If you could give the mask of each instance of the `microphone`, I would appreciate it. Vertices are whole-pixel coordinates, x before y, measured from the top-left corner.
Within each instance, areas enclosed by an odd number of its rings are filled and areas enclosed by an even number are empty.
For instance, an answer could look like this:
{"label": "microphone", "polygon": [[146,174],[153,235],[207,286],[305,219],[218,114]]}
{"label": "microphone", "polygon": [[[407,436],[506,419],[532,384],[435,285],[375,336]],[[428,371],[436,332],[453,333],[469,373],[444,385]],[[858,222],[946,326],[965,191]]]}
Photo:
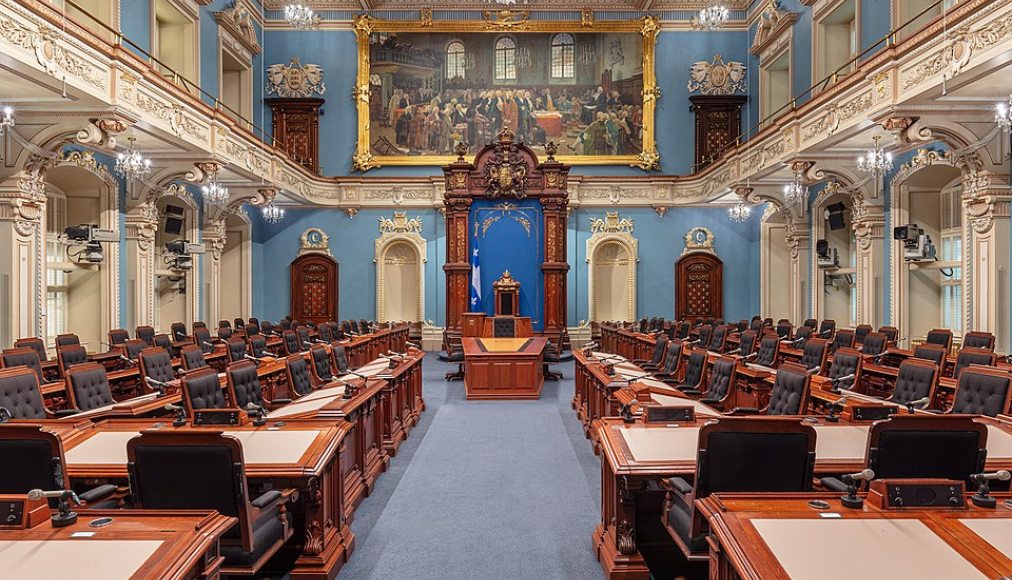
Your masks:
{"label": "microphone", "polygon": [[989,486],[989,481],[1009,481],[1012,477],[1009,471],[1005,470],[1001,470],[991,473],[979,473],[970,476],[970,480],[978,486],[977,493],[970,497],[973,504],[979,507],[992,508],[996,507],[996,500],[989,495],[990,491]]}
{"label": "microphone", "polygon": [[164,396],[169,385],[165,382],[159,381],[154,379],[150,377],[145,376],[144,379],[146,383],[159,393],[158,396]]}
{"label": "microphone", "polygon": [[176,335],[178,339],[185,339],[188,337],[184,333],[180,331],[176,331],[175,334]]}
{"label": "microphone", "polygon": [[127,363],[131,365],[135,365],[136,361],[124,355],[120,354],[118,358]]}
{"label": "microphone", "polygon": [[627,383],[630,383],[639,379],[643,378],[652,377],[652,373],[643,373],[643,374],[624,377],[622,380]]}
{"label": "microphone", "polygon": [[263,406],[257,404],[253,402],[249,402],[246,407],[249,411],[255,411],[255,418],[253,421],[253,426],[263,426],[266,422],[266,411]]}
{"label": "microphone", "polygon": [[831,379],[832,389],[833,392],[839,392],[840,388],[840,383],[849,380],[853,380],[855,377],[855,373],[851,373],[851,374]]}
{"label": "microphone", "polygon": [[811,375],[815,375],[816,374],[820,371],[821,367],[821,365],[819,365],[812,368],[808,369],[807,368],[807,373]]}
{"label": "microphone", "polygon": [[408,347],[417,348],[415,349],[421,350],[421,346],[418,344],[410,341],[406,341],[405,344]]}
{"label": "microphone", "polygon": [[924,397],[923,398],[912,401],[905,403],[909,414],[913,414],[915,409],[922,409],[927,406],[930,402],[930,397]]}
{"label": "microphone", "polygon": [[835,414],[837,409],[841,408],[845,405],[848,400],[848,396],[844,396],[828,404],[829,412],[824,419],[828,422],[834,423],[839,421],[839,417]]}
{"label": "microphone", "polygon": [[759,352],[753,352],[743,357],[742,358],[743,361],[746,361],[750,359],[758,357]]}
{"label": "microphone", "polygon": [[214,344],[210,342],[206,341],[201,341],[201,345],[206,346],[213,349],[214,348]]}
{"label": "microphone", "polygon": [[621,405],[619,413],[622,418],[624,423],[635,423],[636,418],[632,411],[632,402]]}
{"label": "microphone", "polygon": [[860,509],[863,505],[864,500],[857,496],[858,481],[869,481],[875,477],[874,471],[866,468],[859,473],[841,475],[841,480],[847,487],[847,495],[841,497],[841,502],[843,506],[853,509]]}
{"label": "microphone", "polygon": [[13,419],[13,415],[11,411],[6,407],[0,405],[0,423],[4,423],[11,419]]}
{"label": "microphone", "polygon": [[40,489],[33,489],[28,492],[27,496],[29,500],[36,501],[45,498],[59,498],[59,513],[51,515],[51,523],[54,528],[66,527],[75,523],[78,517],[77,514],[70,509],[70,500],[76,505],[81,507],[82,503],[78,496],[71,490],[44,491]]}
{"label": "microphone", "polygon": [[302,341],[302,345],[307,348],[311,348],[313,344],[314,343],[312,343],[308,341]]}
{"label": "microphone", "polygon": [[186,425],[186,413],[184,407],[177,405],[169,404],[164,405],[163,409],[174,413],[173,427],[179,427]]}
{"label": "microphone", "polygon": [[253,361],[258,365],[263,359],[256,357],[253,356],[249,354],[244,354],[244,358]]}

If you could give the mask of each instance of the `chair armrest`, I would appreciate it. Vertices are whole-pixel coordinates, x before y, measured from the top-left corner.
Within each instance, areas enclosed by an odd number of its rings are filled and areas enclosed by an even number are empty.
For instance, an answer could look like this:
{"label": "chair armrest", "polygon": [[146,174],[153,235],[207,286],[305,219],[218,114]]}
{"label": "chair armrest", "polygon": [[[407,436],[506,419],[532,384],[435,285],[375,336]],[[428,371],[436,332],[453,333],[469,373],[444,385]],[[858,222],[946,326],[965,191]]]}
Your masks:
{"label": "chair armrest", "polygon": [[695,391],[699,394],[701,394],[699,391],[699,385],[680,384],[676,386],[676,389],[683,392],[690,391]]}
{"label": "chair armrest", "polygon": [[58,418],[62,418],[72,416],[82,412],[78,409],[65,409],[54,411],[52,411],[47,408],[45,411],[47,415],[53,417]]}
{"label": "chair armrest", "polygon": [[760,414],[761,410],[757,408],[751,407],[738,407],[733,409],[728,413],[731,415],[735,415],[739,416]]}
{"label": "chair armrest", "polygon": [[704,404],[712,406],[716,406],[720,404],[721,402],[720,400],[712,398],[703,398],[698,401]]}
{"label": "chair armrest", "polygon": [[684,479],[680,477],[670,477],[672,478],[662,479],[661,483],[664,488],[682,495],[688,495],[692,493],[693,487]]}
{"label": "chair armrest", "polygon": [[696,389],[692,388],[679,388],[678,390],[687,395],[698,396],[702,395],[702,392]]}
{"label": "chair armrest", "polygon": [[272,505],[283,497],[280,491],[272,490],[264,493],[251,501],[251,505],[256,508],[262,510]]}
{"label": "chair armrest", "polygon": [[841,492],[842,493],[847,491],[847,485],[845,484],[839,479],[835,477],[826,477],[819,480],[822,485],[831,491]]}
{"label": "chair armrest", "polygon": [[278,406],[286,405],[292,402],[292,399],[288,398],[279,398],[273,399],[268,404],[273,407]]}
{"label": "chair armrest", "polygon": [[112,484],[104,484],[79,494],[80,499],[89,504],[102,500],[113,494],[117,491],[117,486]]}

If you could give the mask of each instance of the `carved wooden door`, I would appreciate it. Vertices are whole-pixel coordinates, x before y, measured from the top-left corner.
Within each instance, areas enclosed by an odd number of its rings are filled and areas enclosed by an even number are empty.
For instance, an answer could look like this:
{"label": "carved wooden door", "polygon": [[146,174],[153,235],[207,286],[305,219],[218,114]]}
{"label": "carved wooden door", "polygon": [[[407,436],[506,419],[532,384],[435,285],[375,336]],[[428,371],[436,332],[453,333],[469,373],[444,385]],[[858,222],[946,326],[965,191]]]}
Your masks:
{"label": "carved wooden door", "polygon": [[739,136],[741,128],[741,110],[747,101],[745,96],[729,96],[695,95],[690,97],[691,109],[695,114],[695,143],[694,172],[700,170],[722,155],[727,148],[735,143]]}
{"label": "carved wooden door", "polygon": [[337,320],[338,284],[338,265],[332,258],[319,254],[307,254],[296,259],[291,266],[291,316],[302,322],[312,322],[317,323]]}
{"label": "carved wooden door", "polygon": [[294,160],[315,173],[319,173],[319,121],[320,109],[324,103],[323,99],[314,98],[302,99],[266,99],[265,102],[272,108],[272,123],[274,140]]}
{"label": "carved wooden door", "polygon": [[676,311],[675,315],[678,320],[712,317],[723,318],[722,301],[722,261],[715,255],[703,252],[694,252],[681,257],[675,266]]}

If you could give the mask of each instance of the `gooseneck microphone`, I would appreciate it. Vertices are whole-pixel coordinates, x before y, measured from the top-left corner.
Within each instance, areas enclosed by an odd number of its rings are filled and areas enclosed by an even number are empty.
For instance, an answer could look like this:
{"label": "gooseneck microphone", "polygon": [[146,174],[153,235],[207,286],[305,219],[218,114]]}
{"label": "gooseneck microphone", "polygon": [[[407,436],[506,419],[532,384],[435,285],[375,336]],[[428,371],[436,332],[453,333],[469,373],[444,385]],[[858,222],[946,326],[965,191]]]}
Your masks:
{"label": "gooseneck microphone", "polygon": [[405,341],[405,342],[406,347],[417,348],[415,349],[421,350],[421,346],[419,344],[409,341]]}
{"label": "gooseneck microphone", "polygon": [[121,354],[117,357],[121,360],[131,365],[135,365],[136,361],[124,355]]}
{"label": "gooseneck microphone", "polygon": [[907,409],[909,414],[913,414],[916,409],[922,409],[926,407],[930,402],[930,397],[924,397],[919,399],[907,402],[905,405]]}
{"label": "gooseneck microphone", "polygon": [[839,421],[839,416],[835,414],[838,409],[842,409],[848,400],[848,396],[844,396],[828,404],[829,411],[824,419],[828,422],[832,422],[834,423]]}
{"label": "gooseneck microphone", "polygon": [[59,498],[59,509],[58,513],[52,515],[51,522],[54,528],[66,527],[75,523],[78,517],[76,512],[71,511],[69,502],[73,501],[75,505],[79,506],[83,505],[78,496],[71,490],[44,491],[40,489],[33,489],[28,492],[27,496],[29,500],[36,501],[45,498]]}
{"label": "gooseneck microphone", "polygon": [[11,419],[13,419],[13,415],[11,411],[6,407],[0,405],[0,423],[4,423]]}
{"label": "gooseneck microphone", "polygon": [[1001,470],[991,473],[979,473],[970,476],[970,480],[978,486],[977,493],[970,497],[973,504],[979,507],[992,508],[996,507],[996,502],[995,498],[990,496],[990,481],[1009,481],[1012,477],[1012,473],[1006,470]]}
{"label": "gooseneck microphone", "polygon": [[262,426],[266,424],[267,414],[266,410],[264,407],[253,402],[249,402],[246,407],[249,410],[255,412],[255,417],[253,421],[253,426]]}
{"label": "gooseneck microphone", "polygon": [[851,374],[831,379],[832,389],[833,392],[839,392],[840,388],[840,384],[845,381],[852,380],[855,378],[855,373],[851,373]]}
{"label": "gooseneck microphone", "polygon": [[841,502],[843,506],[853,509],[860,509],[863,505],[864,500],[857,495],[858,481],[871,481],[875,476],[874,470],[869,469],[865,469],[860,472],[841,476],[841,480],[847,487],[847,494],[841,497]]}
{"label": "gooseneck microphone", "polygon": [[156,380],[150,377],[145,376],[144,379],[146,383],[159,393],[158,396],[164,396],[169,385],[165,382]]}
{"label": "gooseneck microphone", "polygon": [[183,427],[186,423],[186,413],[184,407],[177,405],[170,404],[164,405],[163,409],[171,412],[174,414],[173,427]]}

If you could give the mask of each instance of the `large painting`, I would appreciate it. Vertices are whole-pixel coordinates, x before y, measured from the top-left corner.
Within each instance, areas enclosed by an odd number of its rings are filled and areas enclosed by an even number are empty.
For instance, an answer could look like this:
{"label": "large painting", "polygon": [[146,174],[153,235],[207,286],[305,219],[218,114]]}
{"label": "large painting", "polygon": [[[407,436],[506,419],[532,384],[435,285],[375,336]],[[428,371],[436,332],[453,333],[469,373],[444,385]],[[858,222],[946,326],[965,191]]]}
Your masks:
{"label": "large painting", "polygon": [[554,142],[561,162],[573,164],[629,164],[647,169],[657,168],[653,123],[656,89],[653,65],[653,46],[658,23],[653,19],[596,23],[585,18],[582,23],[530,21],[526,12],[486,12],[484,23],[439,21],[377,21],[364,16],[355,21],[359,45],[359,82],[358,91],[359,139],[354,165],[359,171],[382,165],[435,165],[454,161],[458,143],[466,144],[468,156],[476,153],[504,130],[543,156],[546,143]]}

